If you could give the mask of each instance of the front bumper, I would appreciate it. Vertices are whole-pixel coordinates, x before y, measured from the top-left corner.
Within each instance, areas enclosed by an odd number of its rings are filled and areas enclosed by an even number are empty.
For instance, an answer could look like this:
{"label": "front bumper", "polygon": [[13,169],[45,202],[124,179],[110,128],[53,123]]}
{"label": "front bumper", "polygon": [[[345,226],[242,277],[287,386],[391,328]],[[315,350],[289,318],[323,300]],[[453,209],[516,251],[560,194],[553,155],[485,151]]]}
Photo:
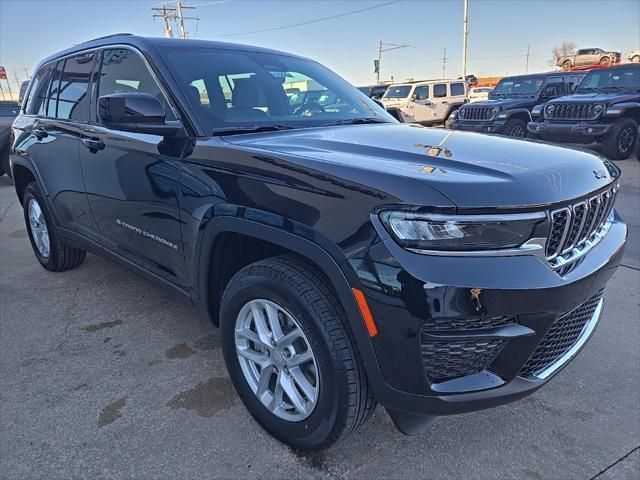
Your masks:
{"label": "front bumper", "polygon": [[593,123],[575,123],[565,122],[561,123],[557,122],[555,123],[547,121],[530,122],[527,126],[529,132],[537,135],[542,139],[562,142],[585,143],[590,143],[607,134],[611,128],[611,124]]}
{"label": "front bumper", "polygon": [[[526,255],[509,257],[455,257],[420,255],[403,249],[387,236],[369,249],[367,253],[350,261],[360,279],[378,327],[378,336],[371,338],[381,375],[370,380],[378,401],[387,408],[419,415],[446,415],[483,409],[517,400],[540,388],[574,357],[593,333],[601,314],[602,304],[598,297],[621,260],[627,233],[626,224],[616,214],[608,234],[564,278],[557,274],[541,258]],[[560,324],[557,320],[583,305],[589,305],[590,300],[595,303],[582,325],[578,338],[549,364],[532,370],[531,363]]]}
{"label": "front bumper", "polygon": [[451,124],[450,129],[459,130],[484,133],[502,133],[505,125],[506,125],[506,121],[498,120],[472,122],[468,121],[461,121],[460,119],[456,119],[456,121]]}

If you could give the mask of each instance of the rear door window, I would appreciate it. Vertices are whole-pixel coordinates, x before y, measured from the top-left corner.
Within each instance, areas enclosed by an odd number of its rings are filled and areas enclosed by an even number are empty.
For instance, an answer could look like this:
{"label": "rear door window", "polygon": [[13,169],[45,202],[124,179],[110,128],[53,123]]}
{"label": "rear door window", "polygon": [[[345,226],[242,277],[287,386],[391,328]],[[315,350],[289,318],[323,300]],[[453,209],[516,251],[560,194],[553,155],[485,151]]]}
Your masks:
{"label": "rear door window", "polygon": [[59,91],[60,83],[60,79],[64,65],[64,60],[57,63],[51,75],[51,80],[45,106],[45,116],[50,117],[55,117],[57,109],[57,102]]}
{"label": "rear door window", "polygon": [[433,97],[436,98],[442,98],[447,96],[446,85],[447,84],[437,84],[433,85]]}
{"label": "rear door window", "polygon": [[[61,119],[65,119],[82,122],[89,121],[90,105],[90,98],[89,85],[94,63],[95,54],[92,52],[69,58],[65,61],[63,70],[59,80],[57,95],[57,107],[55,116]],[[50,103],[54,102],[53,87],[52,83],[52,93]]]}

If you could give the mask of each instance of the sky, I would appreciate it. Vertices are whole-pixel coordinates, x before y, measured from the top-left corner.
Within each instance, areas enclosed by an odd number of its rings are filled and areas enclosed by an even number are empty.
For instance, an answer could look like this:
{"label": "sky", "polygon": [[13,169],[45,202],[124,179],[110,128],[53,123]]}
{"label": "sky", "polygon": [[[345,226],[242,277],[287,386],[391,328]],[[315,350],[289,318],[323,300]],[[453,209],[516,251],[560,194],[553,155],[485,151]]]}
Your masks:
{"label": "sky", "polygon": [[[446,47],[445,76],[454,78],[462,74],[463,0],[209,0],[184,0],[184,4],[198,7],[185,13],[200,17],[200,21],[187,21],[187,29],[190,37],[256,45],[277,49],[313,58],[332,69],[355,85],[375,84],[373,63],[380,41],[411,46],[383,53],[381,65],[381,79],[401,81],[410,78],[442,78],[443,53]],[[630,51],[640,49],[640,0],[469,0],[468,72],[481,76],[500,76],[525,73],[527,48],[530,52],[529,73],[549,70],[550,49],[564,41],[572,41],[580,47],[598,47],[622,52],[625,58]],[[14,73],[23,81],[42,58],[77,43],[115,32],[126,32],[147,36],[163,36],[162,19],[153,19],[151,7],[162,5],[162,0],[0,0],[0,65],[5,66],[13,89],[15,85]],[[287,28],[280,28],[300,23],[305,24]]]}

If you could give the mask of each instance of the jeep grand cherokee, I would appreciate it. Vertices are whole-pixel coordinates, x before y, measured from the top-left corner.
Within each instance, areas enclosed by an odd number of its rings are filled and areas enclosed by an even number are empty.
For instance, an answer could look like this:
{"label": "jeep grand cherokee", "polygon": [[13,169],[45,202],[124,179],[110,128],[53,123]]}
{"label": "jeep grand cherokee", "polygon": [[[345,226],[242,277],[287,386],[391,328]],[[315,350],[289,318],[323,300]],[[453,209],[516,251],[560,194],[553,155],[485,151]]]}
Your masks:
{"label": "jeep grand cherokee", "polygon": [[[620,261],[628,229],[613,208],[620,172],[616,166],[594,154],[536,143],[397,123],[381,107],[321,65],[305,58],[260,48],[197,40],[151,39],[118,34],[84,43],[45,59],[37,68],[23,108],[14,124],[11,162],[17,190],[35,257],[49,271],[63,271],[80,265],[88,251],[107,257],[195,305],[199,313],[221,327],[221,343],[229,374],[247,409],[268,432],[289,445],[306,450],[324,449],[358,429],[380,402],[403,433],[412,433],[439,416],[487,408],[522,398],[542,386],[572,359],[593,333],[602,313],[604,287]],[[329,110],[313,99],[291,106],[286,90],[308,84],[340,100]]]}

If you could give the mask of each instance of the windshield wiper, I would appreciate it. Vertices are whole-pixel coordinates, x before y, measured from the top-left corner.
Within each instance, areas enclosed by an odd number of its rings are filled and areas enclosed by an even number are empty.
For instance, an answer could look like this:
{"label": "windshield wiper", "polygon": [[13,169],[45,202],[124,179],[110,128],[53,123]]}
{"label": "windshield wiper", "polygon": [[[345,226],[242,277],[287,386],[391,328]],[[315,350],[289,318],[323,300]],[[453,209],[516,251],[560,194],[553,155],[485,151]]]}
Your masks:
{"label": "windshield wiper", "polygon": [[384,123],[389,123],[388,121],[380,119],[374,118],[355,118],[351,119],[346,119],[338,120],[334,122],[323,124],[321,126],[329,126],[350,125],[373,124]]}
{"label": "windshield wiper", "polygon": [[274,131],[287,130],[294,129],[295,127],[284,125],[280,125],[275,124],[271,125],[245,125],[229,127],[222,128],[214,130],[212,133],[213,136],[218,136],[242,134],[255,133]]}

